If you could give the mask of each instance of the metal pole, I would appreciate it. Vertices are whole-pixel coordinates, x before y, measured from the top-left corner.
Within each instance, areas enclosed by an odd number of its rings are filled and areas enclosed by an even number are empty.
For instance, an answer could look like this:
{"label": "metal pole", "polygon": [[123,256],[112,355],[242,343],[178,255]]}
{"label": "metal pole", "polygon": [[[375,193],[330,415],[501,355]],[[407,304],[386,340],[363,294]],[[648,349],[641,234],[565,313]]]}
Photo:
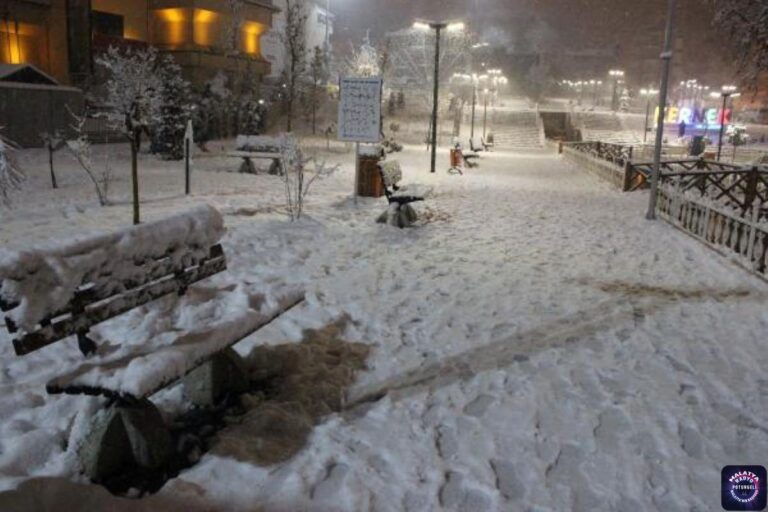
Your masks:
{"label": "metal pole", "polygon": [[485,140],[486,136],[487,120],[488,98],[488,93],[485,93],[484,104],[484,109],[483,130],[483,140]]}
{"label": "metal pole", "polygon": [[661,159],[664,131],[664,122],[666,115],[666,107],[668,91],[671,60],[673,55],[672,47],[673,43],[673,33],[676,9],[676,0],[668,0],[668,11],[664,50],[661,55],[662,63],[662,79],[659,94],[659,116],[657,122],[656,144],[654,154],[654,162],[653,173],[651,177],[651,188],[648,211],[646,217],[649,220],[656,220],[656,207],[661,165]]}
{"label": "metal pole", "polygon": [[442,25],[434,25],[436,32],[435,60],[434,73],[434,93],[432,119],[432,143],[431,166],[431,173],[436,173],[436,168],[437,134],[438,112],[439,100],[439,71],[440,49],[440,42]]}
{"label": "metal pole", "polygon": [[474,140],[474,131],[476,112],[476,101],[477,87],[473,80],[473,87],[472,104],[471,127],[471,131],[470,138]]}
{"label": "metal pole", "polygon": [[185,143],[185,194],[190,196],[190,166],[191,146],[189,138],[186,138]]}
{"label": "metal pole", "polygon": [[725,116],[727,105],[727,101],[729,94],[723,92],[723,104],[720,116],[720,125],[721,123],[719,134],[718,150],[717,157],[717,161],[720,161],[722,152],[724,132],[725,130],[725,122],[726,116]]}
{"label": "metal pole", "polygon": [[650,111],[650,96],[647,101],[646,113],[645,120],[644,141],[643,140],[644,146],[647,142],[647,138],[649,121]]}
{"label": "metal pole", "polygon": [[354,204],[357,205],[358,203],[359,180],[360,174],[360,143],[356,141],[355,162],[354,192],[353,196],[354,198]]}

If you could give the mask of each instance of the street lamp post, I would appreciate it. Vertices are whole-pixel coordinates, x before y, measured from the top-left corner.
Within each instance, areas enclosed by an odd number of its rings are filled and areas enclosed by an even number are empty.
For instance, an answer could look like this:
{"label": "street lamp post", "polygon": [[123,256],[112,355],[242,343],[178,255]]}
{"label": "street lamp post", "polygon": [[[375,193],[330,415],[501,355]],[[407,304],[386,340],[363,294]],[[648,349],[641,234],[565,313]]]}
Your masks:
{"label": "street lamp post", "polygon": [[664,122],[666,115],[666,106],[668,94],[669,80],[671,60],[673,55],[672,47],[673,39],[673,34],[677,4],[676,0],[668,0],[668,6],[667,21],[665,37],[664,50],[661,55],[662,65],[662,77],[659,98],[659,116],[657,120],[657,128],[654,155],[654,161],[653,172],[651,178],[651,187],[648,211],[646,217],[649,220],[656,220],[656,215],[655,211],[657,202],[658,186],[660,178],[661,158],[664,130]]}
{"label": "street lamp post", "polygon": [[719,161],[721,160],[723,141],[725,131],[726,119],[726,112],[728,99],[732,97],[737,97],[741,95],[735,91],[738,89],[734,86],[723,86],[720,93],[712,93],[711,95],[716,98],[718,97],[722,97],[722,109],[720,115],[720,125],[718,146],[717,159]]}
{"label": "street lamp post", "polygon": [[620,78],[624,76],[625,72],[621,70],[610,70],[609,74],[613,79],[612,107],[612,109],[614,112],[618,111],[619,104],[618,91],[618,86]]}
{"label": "street lamp post", "polygon": [[486,89],[484,89],[484,108],[483,131],[483,140],[485,140],[487,131],[487,119],[488,101],[488,97],[489,91],[486,87]]}
{"label": "street lamp post", "polygon": [[439,78],[440,50],[441,34],[443,30],[461,30],[465,27],[463,23],[429,22],[430,23],[420,22],[415,22],[414,28],[422,30],[432,29],[435,30],[436,37],[434,67],[434,79],[431,140],[432,148],[430,173],[436,173],[437,132],[438,113],[439,101]]}
{"label": "street lamp post", "polygon": [[473,139],[474,137],[474,132],[476,112],[477,94],[477,86],[478,78],[476,74],[472,74],[472,100],[471,123],[471,129],[470,138]]}

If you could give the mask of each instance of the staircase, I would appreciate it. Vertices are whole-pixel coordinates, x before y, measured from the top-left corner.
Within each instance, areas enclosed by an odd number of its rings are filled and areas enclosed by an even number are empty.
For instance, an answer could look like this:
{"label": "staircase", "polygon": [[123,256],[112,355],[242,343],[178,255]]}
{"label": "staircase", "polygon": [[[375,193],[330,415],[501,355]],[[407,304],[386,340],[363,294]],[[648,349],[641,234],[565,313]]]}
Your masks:
{"label": "staircase", "polygon": [[527,111],[516,112],[502,111],[495,111],[492,116],[492,129],[496,149],[526,149],[543,147],[544,141],[544,131],[543,124],[537,112]]}
{"label": "staircase", "polygon": [[581,127],[582,137],[583,141],[596,141],[620,144],[637,144],[642,142],[642,132],[639,133],[634,130],[626,128],[619,116],[613,113],[606,113],[586,112],[577,115],[577,123]]}

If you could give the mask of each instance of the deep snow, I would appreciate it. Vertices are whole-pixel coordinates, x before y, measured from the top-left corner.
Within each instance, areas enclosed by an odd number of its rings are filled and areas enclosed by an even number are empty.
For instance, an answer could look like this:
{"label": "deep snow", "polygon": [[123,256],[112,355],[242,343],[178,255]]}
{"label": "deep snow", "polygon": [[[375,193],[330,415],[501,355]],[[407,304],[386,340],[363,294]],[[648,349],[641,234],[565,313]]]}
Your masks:
{"label": "deep snow", "polygon": [[[373,221],[387,207],[384,199],[351,202],[352,156],[337,150],[322,156],[343,165],[342,171],[319,184],[308,199],[306,219],[291,224],[281,211],[283,190],[278,177],[235,175],[239,161],[197,156],[192,198],[184,198],[181,165],[142,158],[145,218],[156,219],[204,201],[223,212],[227,229],[223,242],[231,270],[198,288],[209,305],[237,283],[280,282],[304,286],[308,302],[236,347],[244,355],[263,344],[277,345],[301,341],[304,328],[319,328],[347,315],[350,319],[343,339],[372,346],[367,367],[348,394],[346,409],[317,424],[303,448],[285,462],[263,467],[237,447],[212,451],[153,496],[137,501],[113,497],[78,477],[70,440],[78,436],[95,399],[46,396],[44,382],[81,358],[71,341],[22,358],[14,357],[6,332],[0,329],[0,485],[0,510],[139,510],[465,510],[596,511],[609,510],[718,511],[720,468],[726,464],[768,463],[768,409],[766,284],[661,222],[649,223],[643,217],[647,195],[623,194],[547,152],[489,154],[463,176],[447,175],[447,153],[440,173],[430,176],[424,147],[408,147],[400,158],[405,180],[432,186],[428,224],[405,232]],[[0,241],[8,250],[126,225],[129,220],[127,166],[121,154],[122,181],[112,185],[118,205],[100,209],[87,183],[62,155],[59,191],[47,190],[46,154],[25,151],[20,161],[33,174],[14,210],[1,212]],[[170,300],[147,306],[104,325],[100,337],[117,341],[172,325],[186,314]],[[157,400],[167,415],[181,408],[179,394],[172,389]]]}

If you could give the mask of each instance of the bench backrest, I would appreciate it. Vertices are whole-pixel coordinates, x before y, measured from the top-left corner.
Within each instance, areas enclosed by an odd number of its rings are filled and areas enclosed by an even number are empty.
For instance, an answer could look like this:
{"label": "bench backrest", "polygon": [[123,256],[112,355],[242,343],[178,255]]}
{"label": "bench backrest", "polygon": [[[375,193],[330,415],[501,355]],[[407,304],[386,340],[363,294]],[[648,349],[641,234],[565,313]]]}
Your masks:
{"label": "bench backrest", "polygon": [[378,167],[385,194],[388,199],[398,190],[398,183],[403,179],[401,166],[397,160],[389,160],[378,163]]}
{"label": "bench backrest", "polygon": [[226,261],[219,240],[223,233],[223,220],[215,209],[205,206],[155,222],[133,227],[113,234],[92,237],[72,243],[39,250],[0,255],[0,308],[5,314],[6,327],[13,336],[14,349],[18,355],[25,355],[72,335],[86,333],[90,327],[165,295],[184,292],[190,284],[226,269]]}

